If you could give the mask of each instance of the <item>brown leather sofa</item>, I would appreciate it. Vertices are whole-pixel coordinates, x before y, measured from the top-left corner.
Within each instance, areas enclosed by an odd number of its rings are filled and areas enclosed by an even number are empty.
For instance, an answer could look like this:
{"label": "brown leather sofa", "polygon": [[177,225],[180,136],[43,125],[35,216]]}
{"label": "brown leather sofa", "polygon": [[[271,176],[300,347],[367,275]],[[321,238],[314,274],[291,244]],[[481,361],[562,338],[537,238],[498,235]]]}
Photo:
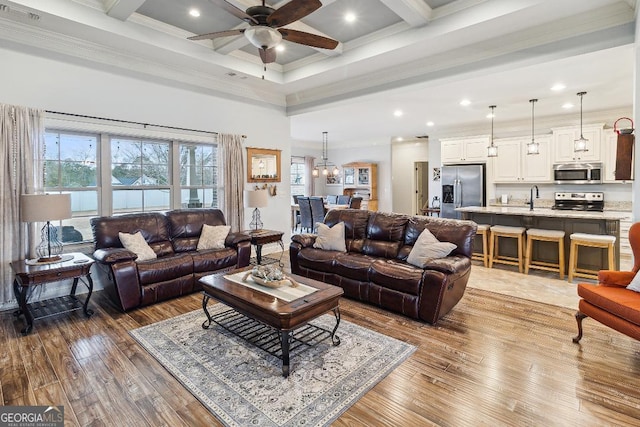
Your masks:
{"label": "brown leather sofa", "polygon": [[[463,295],[470,275],[472,246],[477,227],[475,222],[419,216],[412,217],[398,214],[374,212],[364,210],[347,209],[328,211],[323,223],[331,227],[341,221],[345,223],[346,253],[313,248],[316,236],[311,234],[293,235],[290,247],[291,268],[293,273],[329,283],[342,287],[346,296],[434,324],[454,307]],[[429,229],[438,240],[456,243],[457,247],[448,257],[432,260],[422,269],[405,262],[419,235],[425,228]]]}
{"label": "brown leather sofa", "polygon": [[[124,311],[154,303],[200,290],[199,278],[223,269],[248,266],[251,252],[250,236],[240,233],[230,233],[226,239],[224,249],[195,251],[203,225],[226,225],[222,212],[217,209],[187,209],[170,211],[163,213],[144,213],[92,218],[91,223],[94,238],[95,250],[93,255],[97,262],[98,272],[107,292],[118,307]],[[137,255],[123,247],[118,236],[118,232],[133,233],[140,231],[147,242],[157,255],[157,259],[136,262]]]}

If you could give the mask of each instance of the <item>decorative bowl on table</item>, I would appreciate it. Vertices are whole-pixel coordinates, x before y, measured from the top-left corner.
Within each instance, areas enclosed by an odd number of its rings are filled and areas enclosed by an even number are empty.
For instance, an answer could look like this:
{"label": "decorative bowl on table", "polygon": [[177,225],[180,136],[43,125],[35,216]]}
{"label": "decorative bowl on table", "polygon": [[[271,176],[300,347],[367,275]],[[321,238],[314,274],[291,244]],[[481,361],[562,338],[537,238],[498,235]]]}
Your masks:
{"label": "decorative bowl on table", "polygon": [[260,285],[272,288],[277,288],[288,285],[295,288],[298,285],[296,281],[291,278],[286,276],[282,271],[282,270],[276,267],[264,266],[256,266],[250,271],[246,273],[242,280],[246,282],[250,276],[254,281]]}

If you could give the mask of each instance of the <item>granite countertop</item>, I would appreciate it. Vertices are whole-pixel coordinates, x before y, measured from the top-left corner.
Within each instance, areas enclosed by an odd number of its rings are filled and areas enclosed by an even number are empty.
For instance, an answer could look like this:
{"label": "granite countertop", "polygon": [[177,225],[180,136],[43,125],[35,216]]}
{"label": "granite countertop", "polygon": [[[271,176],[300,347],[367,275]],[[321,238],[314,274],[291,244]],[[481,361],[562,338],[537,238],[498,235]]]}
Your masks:
{"label": "granite countertop", "polygon": [[631,219],[632,212],[612,211],[606,210],[602,212],[572,211],[557,210],[541,207],[539,208],[535,207],[532,211],[526,206],[519,207],[513,206],[504,207],[498,206],[491,206],[483,207],[477,206],[457,208],[456,210],[461,212],[480,213],[486,213],[521,216],[538,216],[564,218],[596,219],[613,220],[618,220]]}

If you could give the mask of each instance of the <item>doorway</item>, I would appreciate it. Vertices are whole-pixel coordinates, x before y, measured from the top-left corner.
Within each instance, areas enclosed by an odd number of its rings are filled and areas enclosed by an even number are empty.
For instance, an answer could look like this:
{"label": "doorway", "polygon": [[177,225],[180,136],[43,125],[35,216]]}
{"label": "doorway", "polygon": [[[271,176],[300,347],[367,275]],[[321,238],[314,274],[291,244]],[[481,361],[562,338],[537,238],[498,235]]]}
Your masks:
{"label": "doorway", "polygon": [[415,183],[415,215],[421,215],[421,208],[428,207],[429,199],[429,162],[414,162],[415,175],[414,179]]}

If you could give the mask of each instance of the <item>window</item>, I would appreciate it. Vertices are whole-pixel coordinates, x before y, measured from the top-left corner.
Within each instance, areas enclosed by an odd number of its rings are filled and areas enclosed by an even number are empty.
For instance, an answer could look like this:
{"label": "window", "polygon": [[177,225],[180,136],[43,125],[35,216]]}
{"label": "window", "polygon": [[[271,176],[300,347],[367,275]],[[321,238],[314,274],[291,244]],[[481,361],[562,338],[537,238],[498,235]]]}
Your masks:
{"label": "window", "polygon": [[66,243],[79,242],[92,239],[92,233],[89,223],[89,218],[98,215],[98,193],[97,189],[98,175],[97,161],[98,135],[57,132],[45,132],[45,172],[44,181],[45,191],[49,193],[70,193],[72,205],[72,218],[58,222],[58,236],[61,242]]}
{"label": "window", "polygon": [[[96,216],[136,212],[161,211],[178,208],[197,207],[218,207],[218,179],[217,146],[210,134],[206,134],[150,131],[146,129],[125,128],[83,123],[83,128],[75,124],[74,129],[97,129],[93,132],[74,132],[46,128],[45,137],[45,191],[49,193],[70,193],[72,202],[72,218],[58,222],[59,238],[65,244],[91,241],[93,237],[89,219]],[[53,123],[57,126],[55,119],[51,119]]]}
{"label": "window", "polygon": [[290,180],[291,194],[294,195],[305,195],[305,170],[304,157],[292,156],[291,159],[291,167],[290,172],[291,176]]}
{"label": "window", "polygon": [[180,192],[181,206],[184,208],[213,207],[218,207],[217,190],[217,147],[212,145],[192,144],[182,144],[180,147]]}
{"label": "window", "polygon": [[170,144],[166,142],[151,141],[117,138],[112,138],[111,145],[112,201],[112,210],[113,214],[146,211],[161,211],[170,209],[170,173],[169,162]]}

